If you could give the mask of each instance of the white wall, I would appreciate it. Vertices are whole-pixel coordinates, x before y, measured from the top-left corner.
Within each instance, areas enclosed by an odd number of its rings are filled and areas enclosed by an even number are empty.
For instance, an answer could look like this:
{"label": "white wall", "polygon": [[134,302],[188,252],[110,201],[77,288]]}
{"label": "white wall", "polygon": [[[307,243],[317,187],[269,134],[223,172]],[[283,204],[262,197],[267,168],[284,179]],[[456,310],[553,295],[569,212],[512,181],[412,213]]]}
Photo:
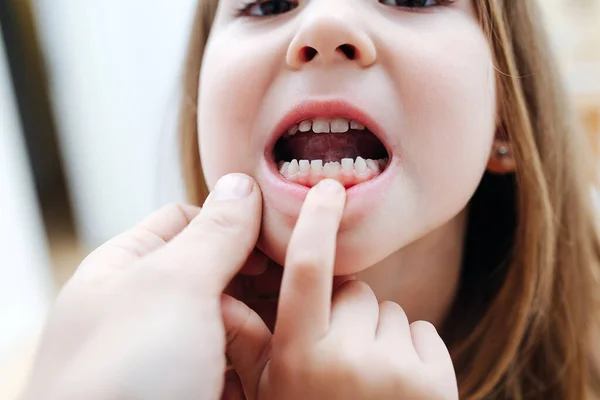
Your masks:
{"label": "white wall", "polygon": [[159,1],[137,0],[34,0],[33,4],[50,75],[51,94],[56,112],[58,128],[79,231],[88,247],[95,247],[116,234],[130,227],[164,202],[182,199],[179,176],[176,168],[174,127],[179,93],[179,78],[196,0]]}
{"label": "white wall", "polygon": [[582,0],[575,2],[568,0],[538,0],[547,26],[550,39],[562,68],[567,88],[572,96],[598,96],[600,92],[600,23],[600,2],[596,0]]}
{"label": "white wall", "polygon": [[33,178],[29,166],[8,69],[3,39],[0,32],[0,398],[6,398],[5,377],[4,372],[14,359],[21,356],[20,352],[33,341],[43,322],[52,297],[53,285],[49,267],[49,260],[42,222],[34,190]]}

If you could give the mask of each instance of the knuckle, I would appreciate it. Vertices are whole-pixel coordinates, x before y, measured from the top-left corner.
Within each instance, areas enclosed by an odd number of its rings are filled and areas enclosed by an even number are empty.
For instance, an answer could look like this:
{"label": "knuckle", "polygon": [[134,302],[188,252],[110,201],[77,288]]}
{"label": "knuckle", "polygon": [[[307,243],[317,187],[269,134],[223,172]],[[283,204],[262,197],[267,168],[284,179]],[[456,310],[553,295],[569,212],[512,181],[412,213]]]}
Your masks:
{"label": "knuckle", "polygon": [[380,307],[390,311],[391,312],[399,312],[404,313],[404,311],[402,307],[397,303],[392,301],[386,300],[387,301],[383,301],[380,303]]}
{"label": "knuckle", "polygon": [[438,335],[437,330],[433,324],[427,321],[420,320],[414,322],[410,324],[411,330],[415,333],[431,334]]}
{"label": "knuckle", "polygon": [[351,280],[343,284],[340,290],[352,293],[353,294],[359,296],[369,297],[374,296],[374,294],[370,286],[366,283],[362,281],[356,280]]}
{"label": "knuckle", "polygon": [[309,379],[312,374],[312,363],[307,355],[292,349],[286,349],[279,352],[277,357],[272,358],[272,362],[273,372],[277,379],[288,382],[300,380],[305,381]]}
{"label": "knuckle", "polygon": [[322,269],[326,261],[316,254],[305,250],[300,253],[296,253],[293,259],[289,260],[286,264],[288,266],[290,273],[293,273],[295,279],[300,286],[304,282],[308,283],[313,282],[317,279],[320,279],[323,274]]}
{"label": "knuckle", "polygon": [[171,203],[165,206],[166,212],[170,215],[174,216],[174,218],[180,219],[188,224],[192,222],[189,215],[194,212],[194,207],[183,203],[175,202],[176,203]]}
{"label": "knuckle", "polygon": [[170,214],[178,214],[183,212],[183,203],[176,202],[172,202],[164,206],[159,212],[163,211]]}
{"label": "knuckle", "polygon": [[226,339],[228,345],[237,344],[241,332],[244,332],[245,328],[249,325],[251,321],[252,313],[250,309],[246,307],[241,307],[237,301],[229,301],[228,303],[230,307],[236,307],[238,311],[242,316],[236,320],[232,323],[227,332]]}
{"label": "knuckle", "polygon": [[149,218],[145,220],[145,225],[154,224],[158,221],[170,221],[182,227],[188,226],[195,217],[196,217],[200,210],[200,208],[192,205],[187,205],[183,203],[173,202],[162,207],[153,213]]}
{"label": "knuckle", "polygon": [[217,209],[209,211],[202,215],[202,217],[199,222],[200,228],[206,229],[207,233],[226,232],[239,231],[245,222],[243,216],[237,209],[221,207]]}
{"label": "knuckle", "polygon": [[398,303],[390,301],[384,301],[380,303],[380,309],[382,313],[388,313],[400,319],[408,324],[408,318],[406,313],[404,309]]}
{"label": "knuckle", "polygon": [[346,282],[334,293],[334,297],[336,300],[349,299],[370,305],[375,313],[377,313],[378,301],[372,289],[367,283],[356,280],[351,280]]}

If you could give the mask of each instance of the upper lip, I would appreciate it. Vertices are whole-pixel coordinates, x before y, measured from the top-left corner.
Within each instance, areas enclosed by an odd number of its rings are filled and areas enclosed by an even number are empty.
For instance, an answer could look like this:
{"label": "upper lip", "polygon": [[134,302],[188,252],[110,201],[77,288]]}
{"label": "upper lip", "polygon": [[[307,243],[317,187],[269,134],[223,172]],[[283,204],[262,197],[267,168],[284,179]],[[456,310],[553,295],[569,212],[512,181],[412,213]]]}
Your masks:
{"label": "upper lip", "polygon": [[266,148],[267,155],[272,154],[275,144],[286,131],[292,126],[304,120],[316,118],[325,118],[344,117],[358,122],[362,124],[382,142],[386,149],[390,157],[392,153],[388,145],[388,141],[385,132],[381,127],[367,112],[356,106],[344,100],[308,100],[300,103],[287,112],[270,133]]}

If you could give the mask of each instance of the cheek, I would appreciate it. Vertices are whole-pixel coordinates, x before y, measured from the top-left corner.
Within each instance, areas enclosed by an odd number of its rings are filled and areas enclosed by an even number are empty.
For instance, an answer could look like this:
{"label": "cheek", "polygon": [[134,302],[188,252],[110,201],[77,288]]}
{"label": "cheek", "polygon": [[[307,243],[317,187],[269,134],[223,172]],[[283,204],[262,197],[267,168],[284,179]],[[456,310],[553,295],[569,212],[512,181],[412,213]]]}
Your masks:
{"label": "cheek", "polygon": [[449,208],[463,208],[476,189],[485,170],[495,131],[496,100],[494,71],[489,46],[478,27],[463,24],[443,31],[433,31],[430,37],[423,37],[419,45],[405,50],[410,56],[403,58],[402,63],[396,70],[400,72],[396,79],[404,112],[407,134],[403,147],[404,166],[420,201],[420,207],[439,208],[439,199],[444,198],[444,212],[455,212]]}
{"label": "cheek", "polygon": [[273,55],[266,46],[261,46],[253,40],[243,40],[237,35],[224,32],[214,36],[217,38],[211,41],[205,51],[200,81],[199,93],[198,122],[200,154],[207,183],[211,187],[221,175],[231,172],[242,172],[252,175],[258,164],[257,154],[260,154],[261,138],[251,134],[254,129],[252,122],[259,113],[260,104],[270,84],[270,77],[274,75],[264,68],[275,64],[265,59]]}

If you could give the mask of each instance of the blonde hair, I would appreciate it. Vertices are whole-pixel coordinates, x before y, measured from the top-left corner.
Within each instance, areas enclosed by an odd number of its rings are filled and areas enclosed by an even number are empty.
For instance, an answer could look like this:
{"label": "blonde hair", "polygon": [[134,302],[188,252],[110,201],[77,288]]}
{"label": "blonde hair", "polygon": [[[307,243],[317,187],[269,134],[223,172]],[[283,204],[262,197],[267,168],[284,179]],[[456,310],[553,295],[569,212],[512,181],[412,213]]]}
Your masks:
{"label": "blonde hair", "polygon": [[[598,388],[599,376],[592,359],[591,341],[599,311],[599,272],[600,250],[591,197],[593,163],[585,136],[573,126],[540,20],[540,14],[534,1],[510,0],[475,0],[481,25],[492,47],[497,75],[499,103],[498,116],[498,135],[504,135],[510,142],[517,164],[515,175],[497,176],[486,174],[470,203],[463,272],[459,294],[442,333],[451,350],[458,377],[461,399],[582,399]],[[209,36],[218,0],[199,1],[189,49],[184,79],[184,95],[180,123],[182,167],[190,202],[201,205],[208,192],[202,172],[198,146],[197,115],[199,76],[205,44]]]}

